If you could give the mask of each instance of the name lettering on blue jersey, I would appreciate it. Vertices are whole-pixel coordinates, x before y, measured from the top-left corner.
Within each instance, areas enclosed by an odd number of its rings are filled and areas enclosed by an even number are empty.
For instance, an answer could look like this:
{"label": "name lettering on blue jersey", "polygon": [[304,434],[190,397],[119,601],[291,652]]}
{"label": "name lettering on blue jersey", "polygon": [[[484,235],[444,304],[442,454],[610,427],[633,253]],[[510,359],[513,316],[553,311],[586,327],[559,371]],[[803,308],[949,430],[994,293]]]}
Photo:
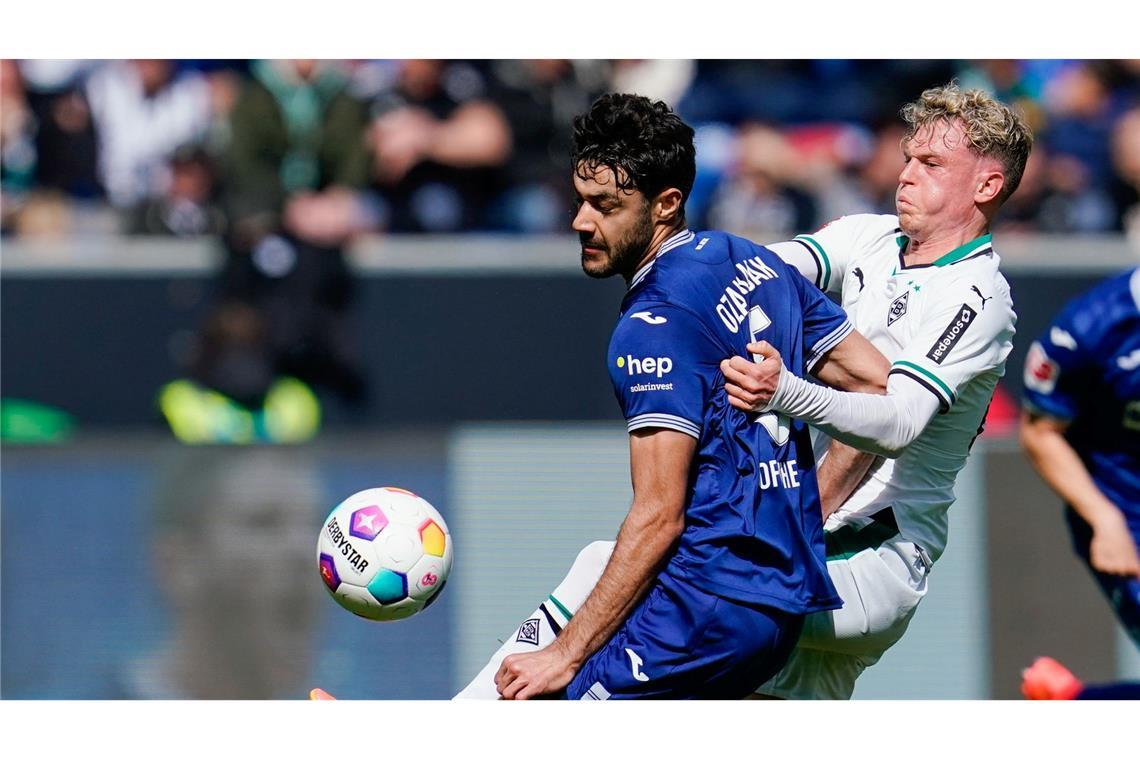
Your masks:
{"label": "name lettering on blue jersey", "polygon": [[1140,350],[1136,350],[1126,356],[1122,356],[1117,359],[1117,364],[1120,369],[1127,371],[1131,371],[1140,367]]}
{"label": "name lettering on blue jersey", "polygon": [[798,473],[795,462],[783,462],[776,460],[771,460],[767,462],[760,462],[758,468],[758,485],[761,490],[766,490],[773,487],[785,488],[800,488]]}
{"label": "name lettering on blue jersey", "polygon": [[736,269],[741,273],[741,277],[734,277],[719,300],[716,310],[722,321],[731,333],[735,334],[748,312],[748,303],[745,296],[749,294],[759,285],[766,281],[779,278],[777,272],[765,263],[759,255],[735,264]]}

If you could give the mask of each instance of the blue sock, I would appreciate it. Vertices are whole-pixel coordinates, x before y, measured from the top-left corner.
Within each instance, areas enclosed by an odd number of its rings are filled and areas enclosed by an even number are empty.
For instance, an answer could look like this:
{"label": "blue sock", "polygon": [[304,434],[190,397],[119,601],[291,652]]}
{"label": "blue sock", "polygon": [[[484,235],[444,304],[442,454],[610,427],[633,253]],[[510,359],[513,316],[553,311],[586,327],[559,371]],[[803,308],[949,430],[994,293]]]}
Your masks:
{"label": "blue sock", "polygon": [[1077,696],[1077,700],[1140,700],[1140,682],[1116,682],[1118,683],[1086,685]]}

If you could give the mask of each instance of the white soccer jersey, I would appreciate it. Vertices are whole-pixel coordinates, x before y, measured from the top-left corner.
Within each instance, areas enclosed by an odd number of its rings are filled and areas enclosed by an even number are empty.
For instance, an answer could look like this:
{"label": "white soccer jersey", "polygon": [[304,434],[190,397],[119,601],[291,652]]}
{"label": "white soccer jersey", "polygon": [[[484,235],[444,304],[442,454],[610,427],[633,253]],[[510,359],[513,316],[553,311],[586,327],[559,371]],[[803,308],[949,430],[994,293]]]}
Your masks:
{"label": "white soccer jersey", "polygon": [[947,538],[947,510],[954,499],[953,484],[980,429],[1012,344],[1016,319],[1008,284],[999,271],[999,259],[987,234],[960,247],[928,265],[904,266],[902,254],[907,242],[894,215],[853,215],[839,219],[815,233],[768,246],[824,291],[838,293],[852,323],[892,362],[890,374],[902,374],[936,396],[942,409],[897,460],[884,460],[827,523],[828,530],[843,524],[864,525],[868,516],[888,506],[893,507],[902,535],[922,547],[934,561],[943,553]]}

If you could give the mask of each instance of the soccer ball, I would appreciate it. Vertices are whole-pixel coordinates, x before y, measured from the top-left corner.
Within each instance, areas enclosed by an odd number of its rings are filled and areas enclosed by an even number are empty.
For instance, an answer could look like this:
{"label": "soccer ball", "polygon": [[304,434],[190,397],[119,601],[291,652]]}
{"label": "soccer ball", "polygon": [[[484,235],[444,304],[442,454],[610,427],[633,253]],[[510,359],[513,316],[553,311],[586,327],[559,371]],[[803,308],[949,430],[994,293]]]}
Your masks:
{"label": "soccer ball", "polygon": [[384,487],[365,490],[352,495],[334,508],[324,522],[318,539],[317,558],[321,579],[336,602],[354,614],[375,621],[392,621],[409,617],[431,604],[440,594],[451,569],[453,556],[452,540],[445,522],[439,512],[423,498],[401,488]]}

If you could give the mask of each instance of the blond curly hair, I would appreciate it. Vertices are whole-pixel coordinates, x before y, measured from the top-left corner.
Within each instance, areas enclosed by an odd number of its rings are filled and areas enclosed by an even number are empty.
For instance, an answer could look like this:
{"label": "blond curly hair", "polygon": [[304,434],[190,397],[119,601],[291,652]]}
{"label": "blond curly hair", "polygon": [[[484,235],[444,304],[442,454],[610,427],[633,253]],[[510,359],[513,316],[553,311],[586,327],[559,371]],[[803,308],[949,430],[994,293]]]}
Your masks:
{"label": "blond curly hair", "polygon": [[921,128],[940,122],[957,122],[961,125],[971,149],[980,155],[997,159],[1004,169],[1005,181],[999,201],[1004,202],[1019,186],[1034,140],[1032,133],[1023,116],[982,90],[975,89],[963,91],[955,81],[945,86],[928,89],[916,100],[903,106],[900,114],[909,127],[904,142],[910,141]]}

